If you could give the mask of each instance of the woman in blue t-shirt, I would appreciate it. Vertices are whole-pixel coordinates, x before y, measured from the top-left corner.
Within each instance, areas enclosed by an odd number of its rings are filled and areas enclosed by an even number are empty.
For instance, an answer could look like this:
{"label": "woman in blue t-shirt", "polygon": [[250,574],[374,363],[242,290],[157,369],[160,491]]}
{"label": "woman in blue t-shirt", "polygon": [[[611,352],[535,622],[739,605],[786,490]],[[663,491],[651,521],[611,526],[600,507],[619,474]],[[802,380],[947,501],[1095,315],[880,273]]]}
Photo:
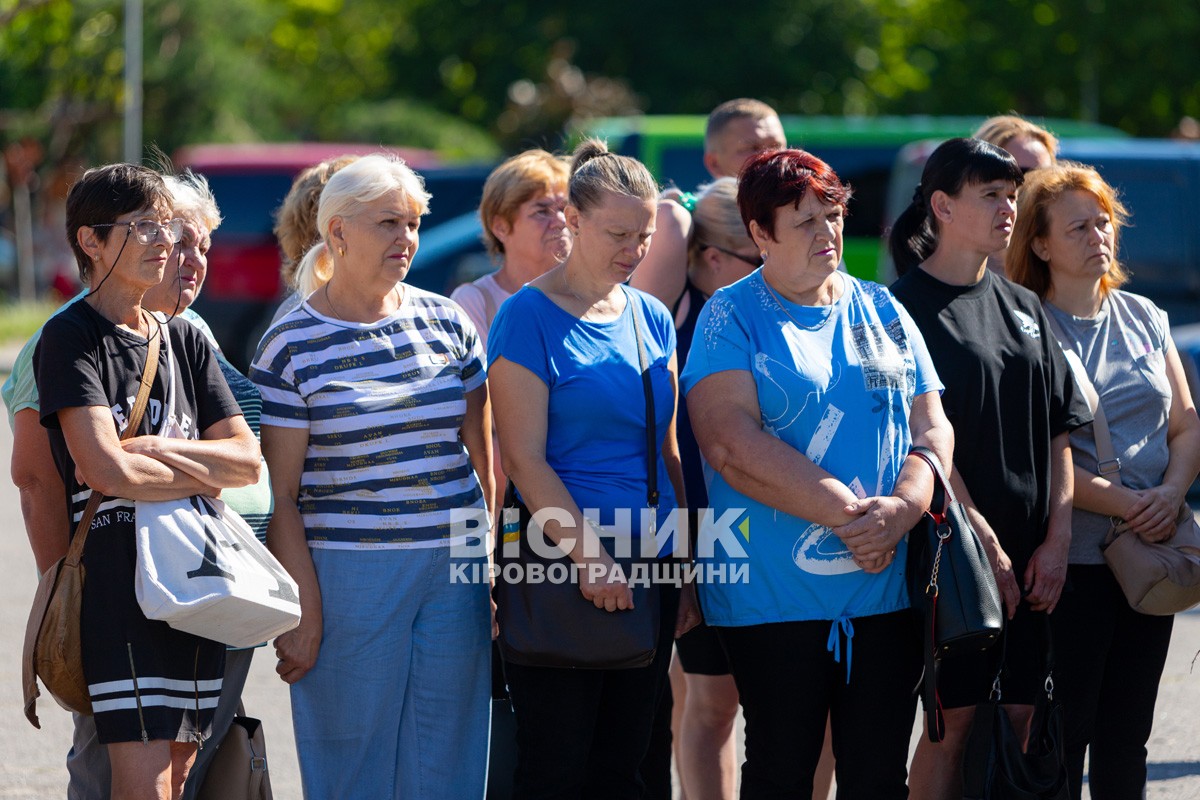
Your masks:
{"label": "woman in blue t-shirt", "polygon": [[759,270],[713,295],[701,315],[682,378],[694,432],[708,465],[710,515],[701,523],[697,556],[728,580],[700,584],[705,620],[716,629],[728,654],[746,720],[746,761],[742,773],[742,797],[809,797],[829,716],[840,797],[907,798],[906,766],[920,656],[910,627],[904,578],[905,536],[929,506],[934,475],[919,459],[907,459],[912,444],[926,444],[948,464],[952,438],[937,395],[941,388],[919,331],[886,289],[840,272],[843,222],[850,191],[823,161],[796,149],[753,157],[740,176],[737,205],[764,262]]}
{"label": "woman in blue t-shirt", "polygon": [[[659,525],[683,499],[682,476],[675,434],[676,385],[675,332],[669,313],[658,300],[623,285],[645,254],[654,231],[657,188],[645,167],[633,159],[608,153],[602,144],[591,139],[576,149],[565,217],[575,243],[567,260],[519,290],[501,307],[489,334],[489,376],[504,468],[531,514],[552,508],[571,523],[546,522],[545,536],[565,549],[579,569],[579,590],[587,601],[613,614],[637,614],[627,576],[613,566],[623,544],[636,555],[656,534],[641,527],[649,519],[646,403],[636,330],[644,342],[654,406]],[[654,714],[666,677],[676,625],[675,608],[682,605],[681,621],[694,606],[666,587],[653,586],[661,595],[662,618],[656,655],[649,666],[624,669],[578,669],[506,664],[506,673],[517,719],[516,793],[521,796],[640,798],[643,788],[638,769],[649,744]],[[623,513],[629,512],[630,532],[620,532]]]}

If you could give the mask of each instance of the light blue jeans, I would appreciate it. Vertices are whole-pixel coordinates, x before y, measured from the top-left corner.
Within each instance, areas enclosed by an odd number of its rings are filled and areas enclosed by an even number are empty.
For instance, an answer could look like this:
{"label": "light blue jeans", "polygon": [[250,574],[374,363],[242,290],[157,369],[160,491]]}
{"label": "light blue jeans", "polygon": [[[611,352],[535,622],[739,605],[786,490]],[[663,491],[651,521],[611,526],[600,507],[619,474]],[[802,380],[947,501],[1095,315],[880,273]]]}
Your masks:
{"label": "light blue jeans", "polygon": [[490,708],[490,608],[488,583],[452,583],[449,548],[410,550],[354,551],[317,549],[311,551],[322,598],[323,638],[315,667],[291,688],[293,719],[304,796],[313,800],[372,797],[411,800],[467,800],[485,796]]}

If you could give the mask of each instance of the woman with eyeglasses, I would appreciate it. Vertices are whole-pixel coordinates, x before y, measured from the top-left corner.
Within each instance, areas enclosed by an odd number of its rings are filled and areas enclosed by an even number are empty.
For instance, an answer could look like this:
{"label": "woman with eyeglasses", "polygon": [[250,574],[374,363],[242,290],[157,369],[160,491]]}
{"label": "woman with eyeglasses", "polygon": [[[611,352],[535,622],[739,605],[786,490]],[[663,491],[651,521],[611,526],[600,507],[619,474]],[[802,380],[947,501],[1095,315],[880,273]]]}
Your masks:
{"label": "woman with eyeglasses", "polygon": [[[65,486],[69,525],[72,530],[93,490],[105,495],[92,524],[82,560],[87,572],[80,617],[84,674],[89,686],[99,740],[109,751],[112,797],[178,798],[199,745],[209,738],[224,671],[225,646],[146,619],[133,593],[136,565],[134,501],[175,499],[254,484],[260,475],[259,446],[225,380],[213,348],[194,324],[148,312],[143,296],[162,281],[172,246],[182,238],[185,221],[171,216],[172,197],[159,174],[136,165],[118,164],[88,171],[72,188],[67,199],[67,233],[89,293],[45,325],[34,359],[42,425],[48,429],[51,451]],[[137,435],[122,441],[147,358],[149,341],[161,337],[157,372]],[[174,412],[164,420],[168,386],[174,384]]]}

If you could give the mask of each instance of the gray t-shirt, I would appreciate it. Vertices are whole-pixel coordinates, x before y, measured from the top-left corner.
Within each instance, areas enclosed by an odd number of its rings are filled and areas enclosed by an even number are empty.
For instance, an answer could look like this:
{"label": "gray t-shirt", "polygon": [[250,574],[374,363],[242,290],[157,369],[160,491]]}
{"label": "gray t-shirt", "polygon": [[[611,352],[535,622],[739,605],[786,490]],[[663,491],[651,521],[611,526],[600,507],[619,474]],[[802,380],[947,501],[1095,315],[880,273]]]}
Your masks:
{"label": "gray t-shirt", "polygon": [[[1145,489],[1160,485],[1169,461],[1167,434],[1172,391],[1166,372],[1165,353],[1173,347],[1166,313],[1144,297],[1114,289],[1103,302],[1099,313],[1093,318],[1076,318],[1047,302],[1043,304],[1047,314],[1058,323],[1069,339],[1060,343],[1079,356],[1097,392],[1109,424],[1114,450],[1121,462],[1120,481],[1131,489]],[[1074,512],[1069,564],[1100,564],[1105,563],[1100,547],[1111,526],[1108,517],[1076,508]],[[1074,464],[1090,472],[1099,472],[1092,424],[1074,430],[1070,435]]]}

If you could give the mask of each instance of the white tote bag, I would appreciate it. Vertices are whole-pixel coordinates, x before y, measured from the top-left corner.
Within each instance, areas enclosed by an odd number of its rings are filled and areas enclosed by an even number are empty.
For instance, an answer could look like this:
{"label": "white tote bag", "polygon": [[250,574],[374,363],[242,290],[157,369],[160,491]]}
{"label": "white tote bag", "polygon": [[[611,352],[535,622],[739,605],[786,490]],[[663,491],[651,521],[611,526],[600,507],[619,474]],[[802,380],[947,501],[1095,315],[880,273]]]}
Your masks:
{"label": "white tote bag", "polygon": [[177,500],[136,503],[137,546],[136,597],[146,618],[166,621],[171,627],[235,647],[254,646],[296,627],[301,619],[297,584],[255,536],[247,524],[219,499],[199,495]]}
{"label": "white tote bag", "polygon": [[[171,627],[235,647],[251,647],[296,627],[301,619],[297,585],[275,557],[260,543],[244,520],[219,499],[198,495],[173,501],[136,501],[136,540],[138,567],[135,574],[135,595],[146,618],[168,622]],[[168,335],[166,339],[169,376],[167,398],[160,435],[178,435],[173,424],[175,382],[174,363]]]}

